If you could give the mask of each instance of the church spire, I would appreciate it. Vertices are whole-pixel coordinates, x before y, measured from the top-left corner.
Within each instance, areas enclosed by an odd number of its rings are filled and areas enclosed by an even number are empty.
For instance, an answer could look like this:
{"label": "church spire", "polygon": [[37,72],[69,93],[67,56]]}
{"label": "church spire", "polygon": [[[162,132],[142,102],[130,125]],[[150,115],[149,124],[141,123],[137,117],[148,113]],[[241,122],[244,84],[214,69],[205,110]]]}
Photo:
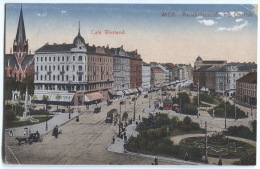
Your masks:
{"label": "church spire", "polygon": [[25,43],[26,41],[26,37],[24,23],[23,17],[22,6],[21,7],[19,21],[17,31],[16,37],[15,41],[18,43]]}
{"label": "church spire", "polygon": [[78,33],[80,36],[80,20],[79,23],[79,28]]}

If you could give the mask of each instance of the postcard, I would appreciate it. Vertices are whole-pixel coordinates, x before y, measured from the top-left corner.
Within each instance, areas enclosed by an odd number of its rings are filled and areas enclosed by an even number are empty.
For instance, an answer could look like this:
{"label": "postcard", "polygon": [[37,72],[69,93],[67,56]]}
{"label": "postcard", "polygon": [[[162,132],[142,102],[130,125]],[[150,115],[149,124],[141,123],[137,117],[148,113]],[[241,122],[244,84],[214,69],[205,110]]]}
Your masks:
{"label": "postcard", "polygon": [[257,121],[257,61],[258,31],[258,3],[254,1],[242,4],[231,3],[227,4],[187,3],[104,3],[83,2],[77,3],[47,3],[22,3],[5,1],[4,5],[3,82],[3,133],[2,163],[6,166],[14,165],[160,165],[211,166],[215,165],[230,166],[255,166],[257,159],[256,153]]}

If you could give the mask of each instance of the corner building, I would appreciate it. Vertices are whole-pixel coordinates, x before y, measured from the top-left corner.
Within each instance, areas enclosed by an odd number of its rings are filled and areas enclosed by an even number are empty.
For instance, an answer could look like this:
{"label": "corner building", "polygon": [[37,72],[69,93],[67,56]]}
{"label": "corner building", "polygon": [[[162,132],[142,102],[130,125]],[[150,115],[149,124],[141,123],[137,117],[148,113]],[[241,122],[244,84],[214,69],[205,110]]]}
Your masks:
{"label": "corner building", "polygon": [[[35,52],[35,63],[34,67],[35,71],[35,75],[34,80],[36,100],[41,102],[44,94],[49,96],[49,101],[53,104],[65,104],[63,103],[79,105],[89,104],[93,102],[98,102],[108,98],[108,89],[112,88],[113,82],[113,55],[109,52],[108,48],[102,47],[89,46],[81,35],[79,28],[78,34],[75,38],[72,44],[54,44],[52,45],[46,44]],[[57,95],[61,95],[61,98],[58,98]]]}

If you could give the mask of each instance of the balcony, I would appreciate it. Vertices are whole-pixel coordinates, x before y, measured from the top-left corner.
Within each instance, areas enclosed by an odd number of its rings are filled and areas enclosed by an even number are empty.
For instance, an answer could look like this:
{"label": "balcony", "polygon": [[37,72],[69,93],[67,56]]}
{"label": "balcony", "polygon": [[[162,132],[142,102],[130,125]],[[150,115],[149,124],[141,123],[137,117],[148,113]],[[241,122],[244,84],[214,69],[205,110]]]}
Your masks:
{"label": "balcony", "polygon": [[65,71],[63,70],[61,71],[60,72],[61,75],[65,74]]}
{"label": "balcony", "polygon": [[78,76],[79,75],[83,75],[85,73],[82,71],[77,71]]}

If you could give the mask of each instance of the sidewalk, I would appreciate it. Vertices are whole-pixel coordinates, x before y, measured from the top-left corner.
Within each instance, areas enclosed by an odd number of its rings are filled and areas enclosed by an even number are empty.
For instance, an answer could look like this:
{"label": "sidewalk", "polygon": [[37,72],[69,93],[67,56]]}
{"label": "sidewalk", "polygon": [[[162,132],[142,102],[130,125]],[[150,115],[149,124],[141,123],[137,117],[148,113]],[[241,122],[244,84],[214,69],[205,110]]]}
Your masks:
{"label": "sidewalk", "polygon": [[[158,157],[158,161],[173,162],[178,164],[187,165],[203,165],[202,163],[198,163],[194,162],[186,161],[180,159],[174,158],[165,157],[161,156],[148,155],[139,153],[135,153],[128,151],[124,149],[124,139],[122,139],[118,137],[115,136],[115,142],[113,145],[112,141],[112,137],[111,139],[111,143],[108,145],[107,150],[111,152],[125,154],[136,156],[139,156],[148,158],[155,159],[155,157]],[[131,123],[133,124],[127,126],[126,129],[126,134],[128,139],[133,136],[134,137],[136,137],[138,133],[135,129],[137,127],[135,122]],[[138,124],[140,121],[137,120]]]}
{"label": "sidewalk", "polygon": [[41,135],[45,134],[51,131],[57,124],[58,126],[62,125],[71,120],[77,116],[81,114],[82,113],[75,112],[73,113],[71,113],[71,119],[69,119],[69,113],[57,113],[54,117],[47,121],[48,130],[46,132],[46,122],[39,123],[34,125],[26,126],[21,127],[5,129],[5,136],[8,137],[9,137],[9,131],[12,129],[14,134],[13,137],[18,136],[24,136],[24,128],[26,127],[31,130],[31,133],[35,133],[38,129],[38,131],[40,134]]}

